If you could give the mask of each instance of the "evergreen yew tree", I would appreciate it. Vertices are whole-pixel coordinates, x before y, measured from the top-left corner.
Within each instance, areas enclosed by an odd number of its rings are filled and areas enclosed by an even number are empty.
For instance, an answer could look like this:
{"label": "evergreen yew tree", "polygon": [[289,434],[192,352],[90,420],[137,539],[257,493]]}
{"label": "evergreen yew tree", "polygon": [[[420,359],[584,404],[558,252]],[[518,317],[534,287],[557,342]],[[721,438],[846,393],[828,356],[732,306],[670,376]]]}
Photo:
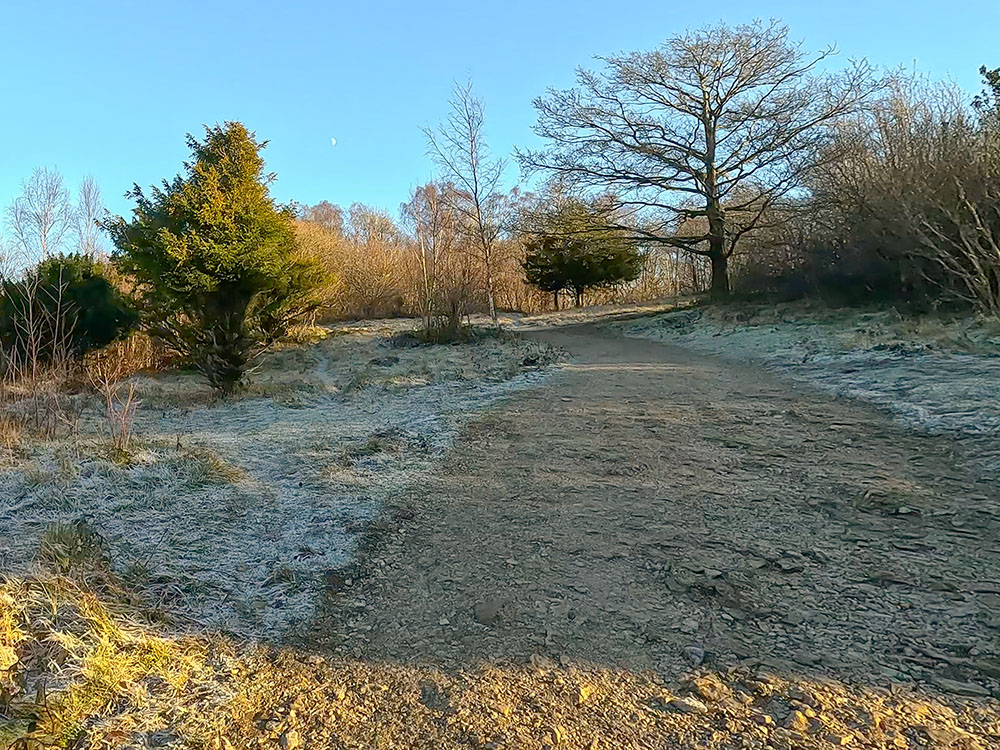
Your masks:
{"label": "evergreen yew tree", "polygon": [[151,189],[149,197],[136,184],[128,196],[137,202],[130,222],[118,216],[104,223],[117,249],[116,259],[123,271],[133,275],[150,332],[199,370],[217,390],[229,394],[240,384],[251,358],[287,331],[289,325],[309,308],[310,291],[319,278],[316,268],[293,257],[295,239],[292,209],[278,206],[268,193],[274,174],[266,173],[260,152],[267,142],[260,142],[239,122],[207,127],[203,141],[187,135],[192,155],[182,174]]}
{"label": "evergreen yew tree", "polygon": [[641,257],[632,245],[617,240],[596,237],[582,238],[548,236],[528,243],[523,265],[526,281],[540,290],[552,293],[558,310],[558,294],[565,289],[573,290],[576,307],[581,305],[584,292],[588,289],[612,286],[616,284],[634,280],[641,270]]}
{"label": "evergreen yew tree", "polygon": [[526,282],[544,292],[552,294],[555,308],[559,310],[559,294],[569,286],[568,258],[572,253],[572,249],[567,246],[576,241],[561,240],[551,237],[543,237],[526,243],[524,260],[522,264]]}
{"label": "evergreen yew tree", "polygon": [[0,341],[9,364],[24,368],[65,358],[82,359],[88,352],[99,349],[129,334],[138,322],[138,316],[131,303],[105,275],[101,264],[87,254],[53,256],[26,270],[20,278],[0,280]]}
{"label": "evergreen yew tree", "polygon": [[574,293],[575,305],[580,306],[585,290],[610,286],[635,280],[642,269],[642,258],[635,241],[620,230],[606,228],[614,218],[606,200],[587,201],[562,195],[543,196],[537,205],[524,207],[519,222],[522,230],[535,238],[525,244],[525,257],[522,265],[527,283],[552,294],[558,310],[560,291],[570,290]]}

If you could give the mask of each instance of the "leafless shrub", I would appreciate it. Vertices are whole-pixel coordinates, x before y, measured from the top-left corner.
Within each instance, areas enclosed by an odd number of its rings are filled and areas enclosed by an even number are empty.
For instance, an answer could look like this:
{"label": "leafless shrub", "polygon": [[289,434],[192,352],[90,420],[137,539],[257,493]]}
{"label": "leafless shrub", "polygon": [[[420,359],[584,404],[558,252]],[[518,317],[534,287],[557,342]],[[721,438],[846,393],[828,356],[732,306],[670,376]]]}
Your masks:
{"label": "leafless shrub", "polygon": [[[17,292],[2,281],[10,276],[8,265],[7,273],[0,273],[0,294],[7,309],[12,312],[12,328],[9,337],[0,342],[0,403],[6,443],[11,447],[20,442],[20,436],[29,433],[49,438],[65,431],[75,431],[79,413],[66,388],[75,371],[75,364],[70,354],[70,342],[73,333],[62,294],[63,286],[57,284],[54,290],[42,288],[38,278],[29,276]],[[38,304],[40,295],[51,295],[52,299],[45,298],[45,304]]]}
{"label": "leafless shrub", "polygon": [[[1000,182],[993,182],[997,177],[987,177],[985,181],[974,184],[967,178],[956,178],[953,184],[942,186],[943,190],[930,197],[929,204],[935,210],[929,215],[914,217],[919,242],[912,253],[924,261],[924,267],[938,268],[950,282],[947,288],[951,294],[987,314],[1000,316]],[[926,275],[933,282],[939,275]]]}
{"label": "leafless shrub", "polygon": [[132,443],[134,419],[141,402],[137,397],[135,383],[122,381],[128,374],[128,360],[111,351],[104,352],[88,364],[87,375],[89,383],[101,396],[112,449],[118,455],[127,455]]}
{"label": "leafless shrub", "polygon": [[29,276],[20,288],[0,286],[0,294],[4,299],[9,314],[11,327],[9,339],[1,349],[0,365],[6,375],[15,379],[26,377],[36,379],[68,368],[72,358],[70,354],[73,329],[71,310],[63,295],[66,285],[60,284],[53,289],[42,286],[39,278]]}
{"label": "leafless shrub", "polygon": [[874,282],[877,273],[894,274],[897,294],[957,300],[993,315],[1000,313],[1000,154],[993,134],[973,112],[961,91],[950,85],[933,83],[914,76],[898,76],[887,93],[862,116],[844,125],[838,136],[842,157],[827,164],[812,185],[814,214],[811,226],[805,227],[806,243],[817,242],[835,250],[830,263],[860,269],[859,279]]}
{"label": "leafless shrub", "polygon": [[380,317],[401,315],[404,308],[404,290],[405,270],[409,260],[402,234],[388,214],[356,203],[350,208],[343,277],[345,289],[352,295],[351,305],[362,312],[363,317]]}

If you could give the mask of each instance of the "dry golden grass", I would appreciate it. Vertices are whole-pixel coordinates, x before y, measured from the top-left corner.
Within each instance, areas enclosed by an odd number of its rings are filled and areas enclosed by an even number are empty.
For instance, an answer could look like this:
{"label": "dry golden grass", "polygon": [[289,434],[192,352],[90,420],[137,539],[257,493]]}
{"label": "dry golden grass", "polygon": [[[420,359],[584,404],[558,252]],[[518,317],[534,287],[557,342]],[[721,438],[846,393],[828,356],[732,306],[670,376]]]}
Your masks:
{"label": "dry golden grass", "polygon": [[41,566],[38,575],[0,581],[0,690],[4,719],[0,719],[0,740],[26,747],[73,747],[86,735],[88,747],[121,747],[124,736],[160,727],[192,684],[192,679],[204,668],[205,645],[194,638],[171,638],[158,635],[124,604],[127,596],[112,572],[102,539],[84,523],[55,526],[44,535],[37,558]]}
{"label": "dry golden grass", "polygon": [[8,460],[21,454],[25,432],[22,421],[5,414],[0,414],[0,456]]}
{"label": "dry golden grass", "polygon": [[107,370],[110,366],[120,378],[124,378],[139,372],[161,370],[170,366],[175,360],[162,346],[150,338],[146,333],[138,332],[123,340],[114,342],[100,351],[89,354],[83,364],[85,381],[88,371],[97,368]]}
{"label": "dry golden grass", "polygon": [[214,636],[164,636],[116,600],[110,588],[100,595],[67,577],[48,574],[0,583],[0,741],[10,747],[121,749],[164,745],[217,750],[240,748],[466,748],[470,747],[553,748],[825,748],[850,743],[872,748],[948,747],[985,750],[1000,734],[1000,722],[993,707],[969,699],[948,701],[911,691],[893,691],[738,669],[723,673],[694,673],[672,686],[656,675],[534,657],[524,664],[474,663],[458,672],[428,666],[323,656],[236,643]]}

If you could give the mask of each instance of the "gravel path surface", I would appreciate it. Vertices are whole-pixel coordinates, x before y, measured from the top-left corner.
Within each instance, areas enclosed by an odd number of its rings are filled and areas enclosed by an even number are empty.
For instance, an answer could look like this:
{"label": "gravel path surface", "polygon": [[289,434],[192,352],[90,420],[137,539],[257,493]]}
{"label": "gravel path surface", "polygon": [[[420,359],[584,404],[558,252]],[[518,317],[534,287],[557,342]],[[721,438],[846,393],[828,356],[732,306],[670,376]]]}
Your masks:
{"label": "gravel path surface", "polygon": [[[793,714],[787,695],[718,704],[709,718],[679,719],[704,709],[670,702],[662,713],[639,708],[625,726],[592,728],[596,717],[583,707],[565,719],[570,745],[587,747],[595,730],[599,747],[823,747],[855,741],[863,747],[924,747],[939,721],[969,748],[1000,744],[994,696],[1000,696],[1000,496],[995,475],[955,463],[957,444],[952,436],[913,433],[878,410],[775,377],[763,370],[648,341],[622,338],[582,326],[534,334],[574,355],[557,377],[467,426],[430,484],[396,499],[368,545],[367,565],[349,585],[338,585],[308,642],[370,664],[397,664],[461,675],[449,705],[477,706],[481,665],[544,665],[527,683],[546,712],[560,674],[572,685],[576,669],[647,676],[632,685],[636,695],[656,694],[656,680],[683,684],[687,670],[710,670],[728,686],[713,698],[747,691],[747,670],[832,691],[821,703],[844,711],[839,718]],[[477,726],[478,737],[499,747],[546,747],[553,737],[510,716]],[[924,716],[890,708],[886,722],[863,692],[875,690],[926,705]],[[464,746],[442,728],[440,746]],[[980,700],[982,715],[961,714]],[[714,691],[695,689],[697,701]]]}

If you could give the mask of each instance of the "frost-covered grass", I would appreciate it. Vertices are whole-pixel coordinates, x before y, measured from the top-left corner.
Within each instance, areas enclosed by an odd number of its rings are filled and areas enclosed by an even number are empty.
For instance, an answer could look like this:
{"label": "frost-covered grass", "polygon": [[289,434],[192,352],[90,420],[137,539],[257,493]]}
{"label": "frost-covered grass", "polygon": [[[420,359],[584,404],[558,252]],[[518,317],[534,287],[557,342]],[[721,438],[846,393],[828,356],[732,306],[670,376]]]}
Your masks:
{"label": "frost-covered grass", "polygon": [[557,357],[551,348],[503,334],[456,346],[393,348],[388,339],[412,321],[343,326],[315,331],[307,343],[288,345],[262,359],[248,389],[237,398],[220,402],[194,374],[179,372],[135,377],[140,402],[133,448],[126,457],[109,452],[96,401],[82,394],[75,397],[82,411],[71,435],[29,442],[0,469],[0,573],[30,573],[40,541],[48,530],[83,521],[106,541],[111,566],[144,600],[143,607],[182,628],[194,626],[277,640],[310,618],[323,591],[324,574],[350,563],[357,536],[379,508],[380,499],[424,477],[464,420],[504,396],[545,376],[545,367]]}
{"label": "frost-covered grass", "polygon": [[746,344],[752,352],[772,352],[781,355],[786,349],[811,355],[866,351],[877,351],[906,354],[931,353],[1000,356],[1000,321],[971,315],[908,315],[891,308],[835,308],[811,303],[783,303],[779,304],[750,304],[704,305],[685,311],[666,311],[661,315],[645,317],[623,327],[630,332],[647,332],[654,336],[672,331],[696,340],[748,334]]}

